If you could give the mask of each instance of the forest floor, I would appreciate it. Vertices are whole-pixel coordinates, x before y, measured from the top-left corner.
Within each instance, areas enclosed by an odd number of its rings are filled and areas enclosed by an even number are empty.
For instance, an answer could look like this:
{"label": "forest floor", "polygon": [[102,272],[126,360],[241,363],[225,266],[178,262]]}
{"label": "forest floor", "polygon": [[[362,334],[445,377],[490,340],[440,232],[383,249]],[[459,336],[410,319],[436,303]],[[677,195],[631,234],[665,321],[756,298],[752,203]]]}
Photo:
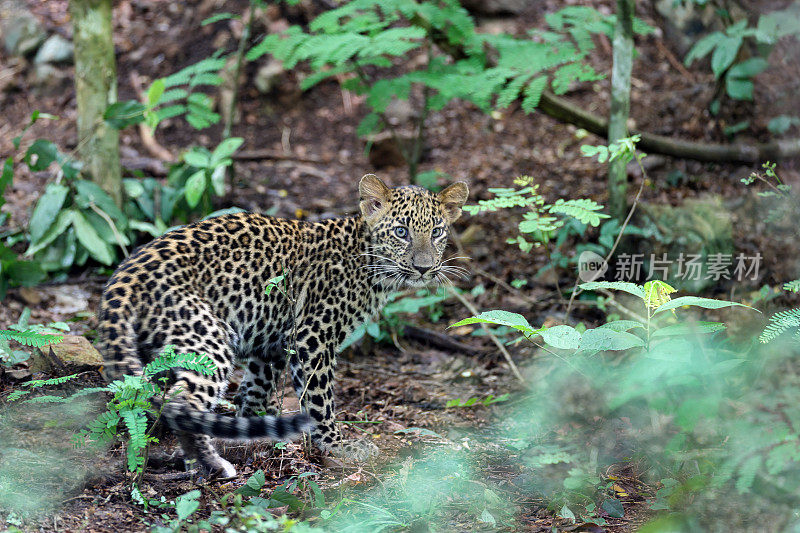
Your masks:
{"label": "forest floor", "polygon": [[[523,388],[487,337],[472,335],[473,327],[446,331],[448,325],[472,313],[452,297],[435,308],[403,319],[419,327],[445,334],[474,348],[471,354],[401,335],[394,343],[363,345],[343,353],[337,373],[338,419],[349,421],[347,433],[371,437],[384,453],[375,465],[347,466],[310,454],[297,444],[278,451],[265,444],[224,444],[224,452],[239,468],[237,481],[204,482],[204,499],[235,489],[258,468],[266,472],[269,489],[301,471],[317,472],[316,482],[331,496],[380,484],[380,471],[424,455],[432,447],[492,449],[490,429],[504,410],[504,403],[472,408],[444,408],[447,400],[513,393]],[[403,167],[373,167],[354,131],[366,110],[362,98],[342,91],[336,82],[323,83],[308,93],[299,93],[297,77],[288,72],[273,92],[261,95],[251,83],[258,65],[249,65],[241,93],[241,117],[232,134],[245,138],[242,150],[270,150],[283,158],[236,162],[236,179],[217,207],[234,206],[291,217],[311,218],[355,212],[357,179],[371,171],[394,186],[408,182]],[[539,113],[527,115],[516,105],[492,115],[459,101],[430,116],[424,170],[436,169],[469,183],[471,202],[488,197],[487,188],[511,186],[515,176],[533,176],[547,199],[588,197],[606,203],[604,166],[581,156],[580,145],[604,142]],[[755,103],[729,104],[717,118],[708,113],[715,85],[709,69],[698,64],[685,71],[659,32],[637,39],[631,110],[637,129],[698,141],[725,142],[724,128],[748,117],[751,125],[736,140],[766,140],[768,119],[798,107],[796,76],[800,62],[798,50],[778,50],[779,63],[758,77]],[[159,518],[131,502],[119,446],[99,456],[84,449],[72,449],[65,435],[66,419],[84,420],[91,407],[65,412],[60,423],[51,423],[55,407],[9,408],[0,424],[0,455],[12,445],[49,449],[51,454],[27,459],[42,477],[32,483],[59,508],[37,522],[40,531],[139,531]],[[757,168],[670,159],[654,155],[647,159],[648,180],[642,194],[642,205],[679,205],[688,198],[718,198],[730,218],[737,249],[764,256],[759,273],[742,294],[732,294],[734,284],[722,282],[704,291],[708,297],[743,298],[762,287],[797,278],[797,264],[782,250],[797,228],[785,227],[767,234],[760,201],[738,181]],[[131,80],[138,77],[143,85],[209,55],[217,48],[233,50],[239,26],[226,22],[200,27],[200,21],[218,11],[241,12],[246,1],[181,3],[150,0],[115,1],[115,29],[121,100],[137,97]],[[469,297],[477,309],[502,309],[523,313],[533,325],[563,319],[566,305],[558,289],[573,286],[572,272],[561,270],[536,276],[549,263],[545,253],[525,255],[504,240],[514,234],[516,213],[464,216],[455,226],[473,274],[456,285],[467,290],[482,284],[486,291]],[[481,466],[484,484],[501,489],[517,509],[514,520],[493,526],[475,523],[474,515],[451,511],[440,530],[513,530],[632,531],[648,517],[647,501],[656,489],[638,482],[634,471],[617,475],[627,489],[624,519],[607,518],[605,529],[573,526],[546,508],[544,500],[521,490],[513,453],[503,461],[488,461]],[[12,78],[0,91],[4,120],[0,125],[0,156],[16,155],[10,140],[19,134],[34,109],[57,115],[62,120],[34,125],[27,138],[47,137],[69,151],[77,145],[75,97],[70,66],[43,86],[32,83],[30,65],[0,55],[0,63]],[[0,329],[15,323],[25,307],[31,309],[31,324],[67,320],[74,334],[93,335],[97,305],[107,271],[88,269],[32,289],[12,289],[0,309]],[[18,174],[7,196],[11,227],[24,225],[51,173]],[[214,147],[222,132],[219,125],[198,133],[179,120],[171,120],[158,129],[157,142],[175,155],[193,143]],[[145,496],[171,499],[196,487],[195,480],[178,474],[170,464],[153,468],[145,484]],[[483,29],[517,32],[544,25],[544,14],[558,9],[562,3],[550,0],[535,3],[520,18],[481,20]],[[70,35],[67,0],[27,1],[49,31]],[[564,96],[601,116],[607,112],[609,79],[576,87]],[[136,130],[121,132],[122,156],[130,161],[151,157]],[[610,42],[599,37],[591,61],[599,72],[610,72]],[[523,371],[541,355],[519,343],[508,348]],[[785,181],[800,187],[800,161],[785,161],[778,168]],[[592,306],[579,306],[572,320],[595,324],[604,316]],[[15,389],[20,382],[7,373],[0,378],[0,399]],[[77,387],[100,382],[97,372],[84,372]],[[663,25],[654,11],[637,13],[655,27]],[[604,12],[613,12],[613,1],[593,1]],[[520,290],[508,286],[514,279],[527,282]],[[631,168],[633,188],[643,177]],[[268,22],[274,28],[285,22],[277,18]],[[162,448],[175,449],[168,438]]]}

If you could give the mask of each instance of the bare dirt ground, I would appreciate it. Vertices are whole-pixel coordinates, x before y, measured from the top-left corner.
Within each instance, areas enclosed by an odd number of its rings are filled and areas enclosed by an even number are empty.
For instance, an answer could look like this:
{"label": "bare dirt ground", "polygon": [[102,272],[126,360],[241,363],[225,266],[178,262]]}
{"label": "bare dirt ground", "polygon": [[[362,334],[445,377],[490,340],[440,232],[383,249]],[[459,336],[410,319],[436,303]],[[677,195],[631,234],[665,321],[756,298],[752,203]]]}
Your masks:
{"label": "bare dirt ground", "polygon": [[[470,409],[444,409],[447,399],[513,392],[520,388],[505,361],[486,337],[470,336],[465,328],[450,335],[476,349],[468,354],[401,336],[394,344],[364,346],[343,353],[338,372],[339,420],[365,422],[347,424],[349,434],[371,437],[384,452],[378,464],[353,467],[334,465],[294,444],[279,452],[263,444],[226,446],[226,455],[238,465],[239,479],[225,483],[203,482],[204,494],[221,495],[238,486],[254,471],[262,468],[273,488],[298,471],[319,471],[318,483],[334,493],[348,487],[372,486],[381,467],[419,453],[422,447],[458,443],[459,428],[486,428],[502,411],[503,405]],[[263,96],[251,84],[258,65],[250,65],[241,91],[241,117],[232,134],[245,138],[244,150],[267,149],[286,155],[286,159],[239,162],[227,197],[216,200],[219,207],[234,205],[258,211],[275,209],[279,216],[314,217],[355,212],[357,179],[371,171],[395,186],[407,182],[405,168],[373,168],[354,129],[366,112],[362,100],[329,81],[302,95],[296,77],[289,73],[276,91]],[[487,187],[511,186],[514,176],[534,176],[546,198],[587,197],[606,202],[604,168],[580,154],[580,144],[602,142],[591,136],[582,140],[573,126],[561,124],[540,113],[526,115],[515,105],[493,117],[459,101],[430,116],[427,155],[421,170],[436,169],[469,182],[472,201],[487,197]],[[758,78],[755,102],[730,106],[717,118],[707,112],[715,86],[709,68],[696,64],[685,74],[659,33],[638,39],[631,108],[636,128],[698,141],[725,142],[724,128],[747,116],[752,124],[737,140],[770,138],[765,123],[772,117],[797,108],[800,55],[794,47],[779,48],[777,64]],[[119,447],[100,457],[70,448],[64,427],[46,423],[46,412],[16,413],[14,427],[0,426],[0,436],[15,442],[45,441],[57,447],[59,460],[38,465],[49,473],[42,482],[59,485],[60,510],[38,522],[41,531],[139,531],[158,518],[131,503]],[[242,12],[246,2],[165,3],[152,0],[121,0],[115,7],[115,39],[118,55],[121,100],[137,97],[131,74],[140,76],[144,85],[210,54],[216,47],[233,50],[240,27],[227,21],[200,28],[200,21],[217,11]],[[525,257],[504,242],[515,230],[513,214],[461,218],[455,229],[462,236],[474,275],[457,285],[468,289],[482,283],[488,290],[472,300],[479,309],[500,308],[523,313],[536,324],[564,314],[564,304],[555,287],[575,283],[568,272],[536,278],[548,258],[537,252]],[[764,263],[750,290],[792,279],[796,265],[782,253],[783,241],[766,238],[755,207],[738,181],[756,169],[653,157],[642,202],[677,205],[687,198],[718,194],[731,213],[737,249],[762,252]],[[0,55],[0,63],[14,68],[13,83],[0,93],[4,121],[0,125],[0,157],[15,154],[11,143],[35,108],[63,118],[55,123],[37,124],[26,138],[47,137],[67,150],[76,147],[75,102],[71,67],[63,67],[64,78],[39,88],[30,82],[30,65]],[[94,312],[106,273],[88,268],[65,279],[27,290],[12,290],[0,308],[0,329],[14,323],[25,307],[32,309],[31,324],[71,319],[72,333],[93,336]],[[486,479],[506,490],[518,508],[517,526],[535,532],[566,524],[513,482],[518,473],[510,461],[485,468]],[[7,197],[12,226],[22,226],[51,174],[18,174]],[[198,133],[177,119],[159,129],[157,141],[175,155],[191,144],[216,145],[221,126]],[[649,515],[644,501],[654,490],[637,484],[630,472],[625,519],[609,519],[608,531],[631,531]],[[147,480],[147,496],[172,498],[196,487],[194,480],[176,475],[174,466],[155,466]],[[519,31],[544,24],[544,14],[562,7],[559,1],[538,2],[519,18],[482,21],[483,27]],[[51,31],[70,35],[67,1],[30,2],[31,9]],[[599,115],[607,112],[608,79],[575,88],[565,96]],[[418,326],[439,332],[470,312],[453,299],[443,302],[439,320],[433,323],[427,313],[407,318]],[[134,129],[122,132],[123,156],[133,159],[150,155]],[[598,37],[592,63],[599,72],[610,73],[610,42]],[[784,180],[798,187],[799,161],[785,161],[779,167]],[[518,345],[509,348],[521,367],[534,356],[533,351]],[[454,515],[447,530],[473,530],[475,523]],[[443,439],[395,432],[420,427],[436,431]],[[0,382],[0,398],[20,384],[7,373]],[[579,307],[576,319],[592,323],[602,316]],[[662,21],[648,8],[637,14],[658,28]],[[721,283],[709,293],[729,296],[733,285]],[[97,372],[86,372],[79,385],[99,382]],[[508,289],[515,278],[528,281],[523,290]],[[614,2],[591,2],[610,13]],[[666,178],[678,172],[685,177],[673,185]],[[642,178],[632,170],[634,186]],[[162,449],[175,449],[168,438]]]}

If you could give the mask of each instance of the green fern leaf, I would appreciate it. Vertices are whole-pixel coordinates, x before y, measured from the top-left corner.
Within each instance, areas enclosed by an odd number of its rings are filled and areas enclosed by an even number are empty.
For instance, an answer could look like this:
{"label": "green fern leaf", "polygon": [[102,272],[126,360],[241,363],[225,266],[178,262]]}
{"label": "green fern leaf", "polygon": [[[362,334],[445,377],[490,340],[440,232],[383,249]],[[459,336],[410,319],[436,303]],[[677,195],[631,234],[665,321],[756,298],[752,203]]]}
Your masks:
{"label": "green fern leaf", "polygon": [[766,343],[770,342],[786,331],[793,328],[800,328],[800,308],[777,312],[770,317],[769,322],[759,337],[760,343]]}
{"label": "green fern leaf", "polygon": [[[149,379],[158,374],[176,368],[182,368],[196,372],[205,375],[211,375],[216,370],[216,366],[212,360],[205,354],[186,353],[175,353],[173,346],[167,346],[159,357],[156,358],[145,366],[143,370],[143,376]],[[135,383],[126,381],[125,387],[132,385],[134,386],[130,388],[143,388],[144,384],[140,382]],[[135,377],[125,376],[125,378],[131,378],[135,379]]]}
{"label": "green fern leaf", "polygon": [[120,412],[120,416],[124,422],[129,434],[126,452],[128,463],[128,470],[132,472],[137,471],[144,463],[144,458],[141,453],[146,447],[148,443],[147,436],[147,420],[145,412],[139,408],[134,410],[127,410]]}
{"label": "green fern leaf", "polygon": [[785,283],[782,290],[798,293],[796,292],[800,292],[800,279],[796,280],[795,280]]}
{"label": "green fern leaf", "polygon": [[597,213],[604,207],[590,199],[572,199],[566,200],[560,199],[548,208],[551,213],[559,213],[567,215],[577,219],[582,223],[596,227],[600,224],[600,220],[604,218],[609,218],[609,214]]}
{"label": "green fern leaf", "polygon": [[744,461],[740,466],[738,470],[738,475],[736,483],[736,489],[741,494],[749,491],[752,486],[756,475],[762,463],[762,457],[759,455],[755,455]]}
{"label": "green fern leaf", "polygon": [[527,113],[531,113],[538,106],[541,96],[547,85],[547,78],[544,76],[538,76],[527,85],[524,91],[525,96],[521,105],[522,109]]}
{"label": "green fern leaf", "polygon": [[512,79],[498,94],[496,106],[501,109],[507,108],[512,102],[516,100],[523,86],[531,78],[532,74],[523,74]]}
{"label": "green fern leaf", "polygon": [[43,334],[30,331],[21,331],[0,330],[0,339],[12,340],[21,344],[34,347],[42,347],[46,345],[55,344],[63,340],[63,335]]}

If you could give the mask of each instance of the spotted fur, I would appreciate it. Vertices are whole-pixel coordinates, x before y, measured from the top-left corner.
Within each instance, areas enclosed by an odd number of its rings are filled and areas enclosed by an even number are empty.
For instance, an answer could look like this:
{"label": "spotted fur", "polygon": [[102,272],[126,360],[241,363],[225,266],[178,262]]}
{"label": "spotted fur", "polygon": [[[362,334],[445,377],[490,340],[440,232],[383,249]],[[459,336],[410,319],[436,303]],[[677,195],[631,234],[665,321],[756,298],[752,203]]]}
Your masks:
{"label": "spotted fur", "polygon": [[[142,367],[169,344],[179,353],[205,353],[216,363],[216,373],[206,377],[181,369],[173,370],[172,388],[178,395],[163,409],[166,422],[178,436],[186,455],[199,461],[206,469],[230,476],[236,471],[214,448],[210,437],[288,439],[310,429],[312,441],[322,450],[361,461],[378,451],[372,443],[344,441],[335,423],[333,392],[335,357],[339,346],[355,328],[378,312],[390,293],[404,286],[419,286],[457,271],[442,260],[450,224],[459,216],[469,190],[459,181],[436,195],[415,185],[390,189],[376,177],[368,174],[360,182],[360,216],[305,222],[241,213],[216,217],[169,232],[143,247],[122,263],[106,285],[100,306],[98,331],[107,380],[142,372]],[[279,418],[270,400],[287,362],[304,414]],[[246,361],[245,374],[235,401],[239,410],[236,418],[214,413],[212,409],[227,387],[227,380],[237,357]],[[283,290],[265,291],[269,280],[284,274]]]}

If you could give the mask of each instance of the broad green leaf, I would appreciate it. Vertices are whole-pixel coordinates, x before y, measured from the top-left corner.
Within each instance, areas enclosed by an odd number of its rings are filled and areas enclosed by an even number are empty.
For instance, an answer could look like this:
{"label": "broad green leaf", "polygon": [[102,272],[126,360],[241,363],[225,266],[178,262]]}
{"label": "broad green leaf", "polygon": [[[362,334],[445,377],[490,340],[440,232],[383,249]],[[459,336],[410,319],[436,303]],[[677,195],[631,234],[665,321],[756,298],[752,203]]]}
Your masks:
{"label": "broad green leaf", "polygon": [[304,504],[298,497],[284,490],[278,490],[274,491],[270,496],[269,503],[269,508],[275,508],[288,506],[290,511],[294,512],[303,508]]}
{"label": "broad green leaf", "polygon": [[209,167],[214,167],[224,160],[228,158],[243,144],[244,140],[243,138],[236,137],[232,137],[224,140],[214,149],[209,160]]}
{"label": "broad green leaf", "polygon": [[622,518],[624,515],[624,510],[622,502],[620,500],[613,498],[608,499],[604,500],[601,506],[603,510],[607,512],[609,516],[616,518]]}
{"label": "broad green leaf", "polygon": [[13,157],[9,156],[3,162],[2,174],[0,174],[0,207],[5,203],[4,194],[6,187],[12,182],[13,176]]}
{"label": "broad green leaf", "polygon": [[724,71],[733,63],[737,55],[742,42],[742,37],[739,36],[731,37],[726,36],[719,39],[718,43],[713,53],[711,62],[712,70],[716,78],[719,78]]}
{"label": "broad green leaf", "polygon": [[617,290],[626,292],[645,300],[645,293],[642,287],[634,283],[618,281],[611,282],[607,281],[598,281],[580,284],[580,288],[584,290],[594,290],[598,289]]}
{"label": "broad green leaf", "polygon": [[123,231],[117,226],[116,233],[107,220],[99,214],[92,210],[83,212],[84,216],[103,240],[114,247],[119,245],[126,246],[131,245],[130,241]]}
{"label": "broad green leaf", "polygon": [[63,185],[52,183],[46,186],[45,192],[38,201],[35,207],[29,223],[30,241],[32,244],[36,244],[53,224],[59,212],[64,205],[69,188]]}
{"label": "broad green leaf", "polygon": [[710,372],[712,375],[724,373],[729,371],[748,361],[745,359],[734,358],[718,362],[719,363],[714,364]]}
{"label": "broad green leaf", "polygon": [[78,211],[73,211],[73,223],[78,241],[89,253],[93,257],[100,262],[106,265],[111,265],[114,260],[114,254],[112,248],[102,239],[84,216]]}
{"label": "broad green leaf", "polygon": [[161,97],[164,93],[166,87],[165,83],[163,79],[158,79],[153,81],[148,89],[147,94],[146,93],[147,99],[148,107],[152,108],[158,104]]}
{"label": "broad green leaf", "polygon": [[626,350],[632,348],[645,346],[645,342],[639,337],[633,334],[623,331],[616,331],[612,329],[601,327],[587,330],[583,333],[580,344],[580,350],[593,352],[617,350]]}
{"label": "broad green leaf", "polygon": [[727,76],[739,78],[751,78],[765,70],[768,66],[768,62],[762,57],[754,57],[736,64],[730,68]]}
{"label": "broad green leaf", "polygon": [[259,469],[248,479],[244,485],[234,492],[246,497],[258,496],[266,483],[265,476],[263,470]]}
{"label": "broad green leaf", "polygon": [[147,233],[154,237],[157,237],[163,234],[163,231],[159,230],[154,224],[144,221],[136,220],[129,220],[129,228],[138,231]]}
{"label": "broad green leaf", "polygon": [[199,170],[191,175],[188,179],[185,186],[185,195],[187,202],[192,209],[197,206],[205,189],[206,183],[205,170]]}
{"label": "broad green leaf", "polygon": [[748,79],[738,78],[728,75],[725,80],[726,86],[726,91],[731,98],[738,100],[753,100],[753,95],[754,85],[752,81]]}
{"label": "broad green leaf", "polygon": [[197,148],[193,148],[185,153],[183,157],[186,163],[196,168],[203,169],[211,166],[210,163],[210,155],[205,149]]}
{"label": "broad green leaf", "polygon": [[201,26],[205,26],[219,21],[233,19],[240,19],[241,17],[236,14],[228,12],[224,12],[215,14],[205,19],[201,22]]}
{"label": "broad green leaf", "polygon": [[491,527],[495,527],[497,524],[496,520],[492,514],[490,513],[488,509],[484,509],[479,517],[479,521],[483,523],[487,524]]}
{"label": "broad green leaf", "polygon": [[580,346],[581,338],[581,334],[573,328],[567,325],[558,325],[540,331],[539,333],[542,337],[545,343],[556,348],[561,349],[575,350]]}
{"label": "broad green leaf", "polygon": [[788,115],[780,115],[770,120],[767,127],[770,132],[777,135],[785,133],[792,125],[800,123],[800,120],[796,117]]}
{"label": "broad green leaf", "polygon": [[684,65],[688,66],[696,59],[703,57],[713,50],[721,40],[725,38],[723,34],[719,32],[715,32],[699,40],[692,48],[687,55],[684,61]]}
{"label": "broad green leaf", "polygon": [[200,496],[200,490],[193,490],[180,496],[176,500],[175,507],[179,523],[181,523],[193,514],[199,507],[200,503],[198,500]]}
{"label": "broad green leaf", "polygon": [[140,123],[144,121],[144,113],[147,109],[145,105],[135,100],[129,100],[122,102],[116,102],[108,106],[103,115],[104,120],[112,127],[116,129],[122,129],[128,126]]}
{"label": "broad green leaf", "polygon": [[632,320],[615,320],[617,321],[608,322],[598,327],[601,328],[607,328],[616,331],[622,331],[622,332],[637,328],[645,329],[645,327],[642,323]]}
{"label": "broad green leaf", "polygon": [[645,356],[652,359],[662,360],[676,362],[690,362],[693,345],[685,339],[681,338],[672,338],[649,344],[649,350],[645,351]]}
{"label": "broad green leaf", "polygon": [[686,296],[674,299],[660,306],[653,311],[653,315],[669,310],[684,306],[694,306],[709,309],[716,309],[735,306],[739,306],[744,307],[758,311],[750,306],[743,304],[734,302],[691,296]]}
{"label": "broad green leaf", "polygon": [[450,327],[454,327],[477,323],[488,323],[507,326],[529,334],[534,334],[541,331],[532,327],[522,315],[502,310],[492,310],[481,313],[477,316],[468,318],[451,325]]}
{"label": "broad green leaf", "polygon": [[215,211],[203,217],[203,220],[229,214],[233,214],[237,213],[246,212],[246,210],[239,207],[230,207],[218,210]]}
{"label": "broad green leaf", "polygon": [[21,261],[17,260],[12,262],[4,268],[4,274],[9,280],[15,284],[23,286],[32,286],[42,281],[46,278],[46,274],[42,269],[40,264],[35,261]]}
{"label": "broad green leaf", "polygon": [[46,170],[52,162],[56,160],[58,156],[58,149],[55,144],[50,141],[43,139],[36,139],[28,149],[24,157],[25,163],[29,166],[32,171],[37,171]]}
{"label": "broad green leaf", "polygon": [[652,332],[651,338],[671,336],[682,336],[698,334],[706,334],[727,329],[723,323],[715,322],[698,322],[694,323],[686,323],[670,325]]}
{"label": "broad green leaf", "polygon": [[32,238],[29,248],[25,251],[25,255],[32,255],[48,246],[72,224],[73,209],[70,209],[59,212],[57,217],[55,223],[50,226],[44,234],[36,242]]}
{"label": "broad green leaf", "polygon": [[127,218],[117,206],[113,200],[100,186],[93,182],[86,180],[76,180],[75,187],[78,194],[74,197],[76,202],[82,209],[91,209],[92,205],[96,206],[108,215],[114,222],[120,231],[124,230],[127,225]]}
{"label": "broad green leaf", "polygon": [[123,180],[123,184],[126,194],[128,198],[135,199],[145,193],[144,186],[136,179],[129,178]]}
{"label": "broad green leaf", "polygon": [[211,184],[215,194],[218,196],[223,196],[225,193],[225,186],[226,166],[217,166],[213,171],[211,175]]}

